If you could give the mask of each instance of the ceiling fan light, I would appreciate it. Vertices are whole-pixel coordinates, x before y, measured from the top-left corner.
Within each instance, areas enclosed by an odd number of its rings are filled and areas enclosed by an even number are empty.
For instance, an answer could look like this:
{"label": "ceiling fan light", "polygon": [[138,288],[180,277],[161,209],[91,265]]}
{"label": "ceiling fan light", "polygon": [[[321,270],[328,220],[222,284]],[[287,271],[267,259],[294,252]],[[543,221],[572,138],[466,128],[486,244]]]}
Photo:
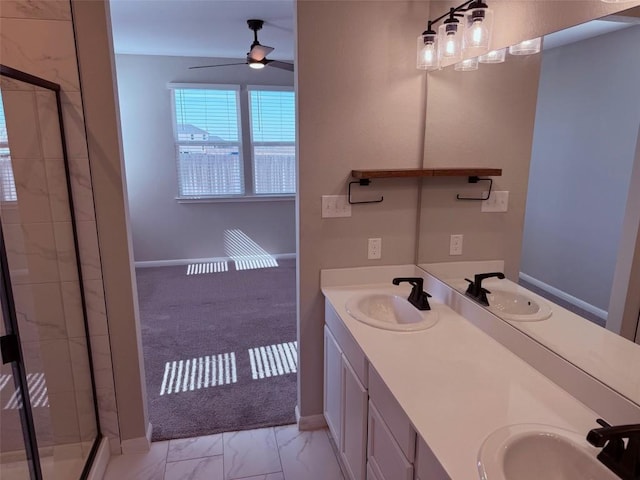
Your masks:
{"label": "ceiling fan light", "polygon": [[249,59],[248,62],[249,67],[253,69],[261,69],[265,67],[265,63],[261,62],[263,61],[258,61]]}

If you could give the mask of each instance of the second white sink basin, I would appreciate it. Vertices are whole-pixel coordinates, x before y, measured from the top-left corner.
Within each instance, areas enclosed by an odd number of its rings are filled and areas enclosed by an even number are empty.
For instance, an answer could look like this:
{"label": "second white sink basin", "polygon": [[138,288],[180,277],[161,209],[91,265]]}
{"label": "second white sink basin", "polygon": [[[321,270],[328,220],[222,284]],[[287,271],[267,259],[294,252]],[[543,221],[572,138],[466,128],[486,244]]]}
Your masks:
{"label": "second white sink basin", "polygon": [[546,319],[550,317],[552,313],[551,307],[547,303],[540,300],[533,299],[532,297],[513,291],[502,290],[491,288],[491,293],[487,293],[487,299],[489,303],[489,310],[501,317],[508,320],[519,321],[537,321]]}
{"label": "second white sink basin", "polygon": [[404,298],[397,295],[385,293],[368,293],[351,297],[346,304],[346,310],[352,317],[359,321],[378,328],[397,331],[414,331],[427,329],[435,324],[438,319],[438,314],[432,310],[420,311]]}
{"label": "second white sink basin", "polygon": [[619,480],[617,476],[597,460],[596,456],[599,450],[586,442],[586,431],[584,436],[574,432],[546,425],[520,424],[501,428],[489,435],[482,445],[478,457],[478,466],[481,480]]}

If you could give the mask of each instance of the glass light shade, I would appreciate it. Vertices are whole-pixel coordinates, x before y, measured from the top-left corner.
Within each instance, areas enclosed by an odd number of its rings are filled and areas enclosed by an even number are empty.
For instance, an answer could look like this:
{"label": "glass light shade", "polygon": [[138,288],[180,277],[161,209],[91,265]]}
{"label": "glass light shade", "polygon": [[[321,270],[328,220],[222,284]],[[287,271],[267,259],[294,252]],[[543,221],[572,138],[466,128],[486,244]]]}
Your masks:
{"label": "glass light shade", "polygon": [[494,63],[501,63],[505,61],[506,55],[506,48],[497,50],[493,50],[479,57],[478,60],[481,63],[493,64]]}
{"label": "glass light shade", "polygon": [[441,62],[446,62],[449,64],[459,61],[462,57],[462,42],[463,36],[461,30],[461,26],[459,22],[453,23],[445,23],[441,25],[438,30],[439,55]]}
{"label": "glass light shade", "polygon": [[417,41],[417,68],[425,70],[434,70],[439,68],[438,43],[438,39],[436,33],[430,34],[424,33],[419,35]]}
{"label": "glass light shade", "polygon": [[465,16],[465,41],[464,46],[465,50],[472,49],[488,50],[490,46],[493,24],[493,11],[487,8],[475,8],[469,10]]}
{"label": "glass light shade", "polygon": [[265,65],[263,62],[254,60],[249,60],[248,64],[250,68],[257,69],[261,69],[265,67]]}
{"label": "glass light shade", "polygon": [[459,62],[455,64],[454,69],[458,71],[470,71],[477,70],[478,68],[478,57],[473,57],[475,58],[466,59]]}
{"label": "glass light shade", "polygon": [[509,47],[509,53],[512,55],[529,55],[539,53],[541,49],[541,45],[542,41],[541,37],[533,39],[524,41],[520,43]]}

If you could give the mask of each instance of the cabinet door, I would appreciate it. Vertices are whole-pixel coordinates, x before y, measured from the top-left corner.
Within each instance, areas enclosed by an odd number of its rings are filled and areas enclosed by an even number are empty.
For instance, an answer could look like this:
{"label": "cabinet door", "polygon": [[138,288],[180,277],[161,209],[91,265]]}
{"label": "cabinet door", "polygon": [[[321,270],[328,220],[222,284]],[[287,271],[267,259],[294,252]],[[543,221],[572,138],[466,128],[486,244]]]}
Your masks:
{"label": "cabinet door", "polygon": [[361,383],[351,366],[343,355],[342,377],[343,381],[343,424],[342,436],[343,442],[340,450],[344,464],[352,480],[365,480],[367,425],[367,408],[368,396],[367,391]]}
{"label": "cabinet door", "polygon": [[368,411],[369,418],[368,437],[368,461],[371,465],[371,468],[381,480],[413,480],[413,466],[407,459],[374,405],[370,401]]}
{"label": "cabinet door", "polygon": [[324,402],[324,416],[337,447],[341,450],[342,440],[341,418],[342,382],[342,353],[337,343],[326,326],[324,328]]}

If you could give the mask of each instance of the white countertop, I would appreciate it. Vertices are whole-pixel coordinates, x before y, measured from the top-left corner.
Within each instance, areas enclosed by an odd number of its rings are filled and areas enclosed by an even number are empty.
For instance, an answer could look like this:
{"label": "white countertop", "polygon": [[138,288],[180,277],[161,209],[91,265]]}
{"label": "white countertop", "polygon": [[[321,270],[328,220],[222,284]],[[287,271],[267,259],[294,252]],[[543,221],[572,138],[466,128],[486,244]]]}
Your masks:
{"label": "white countertop", "polygon": [[[549,302],[535,293],[507,279],[502,280],[491,278],[483,281],[483,287],[510,290],[526,294],[539,301],[550,303],[553,314],[548,320],[527,322],[510,321],[513,326],[594,377],[598,379],[623,396],[636,403],[640,403],[640,369],[628,366],[640,364],[640,345],[635,343],[591,322],[559,305]],[[489,271],[504,271],[503,262],[499,261],[489,262],[453,262],[437,264],[425,264],[420,267],[463,293],[467,284],[463,277],[473,278],[474,272]]]}
{"label": "white countertop", "polygon": [[352,295],[366,291],[407,295],[411,289],[407,285],[393,286],[390,281],[396,276],[423,276],[414,265],[348,269],[322,271],[322,291],[364,352],[370,364],[379,374],[411,421],[416,431],[425,441],[453,480],[470,480],[479,478],[476,464],[478,451],[485,438],[496,429],[507,425],[529,423],[552,425],[584,434],[596,426],[597,414],[588,408],[515,355],[446,306],[431,298],[432,309],[438,312],[440,317],[436,325],[423,331],[405,333],[378,329],[357,321],[348,314],[344,305]]}

